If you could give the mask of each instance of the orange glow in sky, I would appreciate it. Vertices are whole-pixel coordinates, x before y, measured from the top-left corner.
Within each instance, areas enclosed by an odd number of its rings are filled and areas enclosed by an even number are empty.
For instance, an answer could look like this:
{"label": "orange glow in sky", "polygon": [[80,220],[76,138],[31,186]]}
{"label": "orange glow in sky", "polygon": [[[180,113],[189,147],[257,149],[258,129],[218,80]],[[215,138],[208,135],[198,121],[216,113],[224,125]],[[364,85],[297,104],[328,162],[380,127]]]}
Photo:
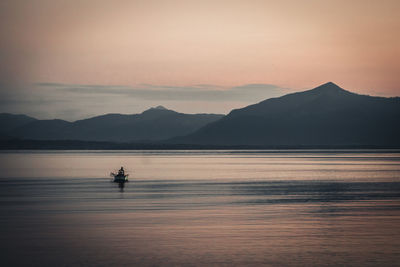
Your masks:
{"label": "orange glow in sky", "polygon": [[400,15],[400,1],[379,1],[364,0],[348,1],[265,1],[121,1],[87,0],[82,1],[41,0],[37,1],[2,1],[2,51],[15,68],[7,71],[21,71],[28,81],[100,84],[119,84],[130,85],[143,83],[176,85],[213,84],[229,86],[253,83],[267,83],[298,88],[304,88],[328,81],[333,81],[348,87],[396,94],[400,83]]}
{"label": "orange glow in sky", "polygon": [[271,84],[295,90],[308,89],[329,81],[355,92],[387,96],[400,95],[400,2],[396,0],[337,0],[331,1],[309,0],[299,1],[295,0],[191,1],[169,0],[165,1],[85,0],[79,1],[53,0],[21,1],[5,0],[0,3],[0,56],[2,60],[0,79],[2,83],[28,83],[49,82],[71,84],[115,85],[134,86],[142,84],[181,86],[208,84],[226,88],[248,84]]}

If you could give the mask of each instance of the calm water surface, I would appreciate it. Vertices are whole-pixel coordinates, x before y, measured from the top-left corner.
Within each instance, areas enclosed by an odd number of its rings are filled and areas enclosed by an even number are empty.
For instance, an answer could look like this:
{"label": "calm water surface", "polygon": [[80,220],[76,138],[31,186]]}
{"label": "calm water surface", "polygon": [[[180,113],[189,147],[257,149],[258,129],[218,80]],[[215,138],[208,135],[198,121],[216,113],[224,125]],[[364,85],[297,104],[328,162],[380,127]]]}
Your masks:
{"label": "calm water surface", "polygon": [[[197,266],[222,265],[257,266],[261,265],[282,266],[400,266],[400,155],[398,151],[332,151],[52,151],[0,152],[0,249],[2,266],[167,266],[174,265]],[[130,174],[130,181],[122,189],[112,182],[108,174],[123,165]]]}

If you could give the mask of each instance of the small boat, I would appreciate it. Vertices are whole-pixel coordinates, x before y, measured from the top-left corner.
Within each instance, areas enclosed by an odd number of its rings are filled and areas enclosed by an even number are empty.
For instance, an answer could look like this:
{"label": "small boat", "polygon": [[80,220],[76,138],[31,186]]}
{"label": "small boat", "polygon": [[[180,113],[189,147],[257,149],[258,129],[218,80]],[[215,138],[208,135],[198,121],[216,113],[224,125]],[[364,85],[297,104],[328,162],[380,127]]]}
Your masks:
{"label": "small boat", "polygon": [[122,166],[119,171],[117,172],[119,173],[110,173],[110,176],[114,177],[114,182],[121,183],[128,182],[128,174],[125,174],[125,172]]}

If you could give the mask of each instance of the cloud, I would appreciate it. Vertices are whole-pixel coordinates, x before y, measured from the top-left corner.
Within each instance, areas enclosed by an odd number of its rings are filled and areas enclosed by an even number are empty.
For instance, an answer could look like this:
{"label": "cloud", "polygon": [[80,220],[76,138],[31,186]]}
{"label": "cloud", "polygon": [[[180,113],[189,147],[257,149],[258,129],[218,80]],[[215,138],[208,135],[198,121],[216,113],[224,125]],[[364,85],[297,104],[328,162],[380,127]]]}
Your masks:
{"label": "cloud", "polygon": [[179,86],[140,84],[136,86],[75,84],[51,83],[36,83],[26,85],[22,87],[10,87],[4,86],[0,93],[0,112],[23,113],[41,119],[47,119],[58,118],[72,121],[106,113],[119,113],[130,114],[139,113],[151,107],[161,105],[179,112],[190,113],[227,113],[234,109],[246,106],[268,98],[279,96],[289,92],[291,90],[268,84],[251,84],[228,88],[214,85],[202,84],[191,86]]}
{"label": "cloud", "polygon": [[129,97],[146,100],[175,101],[214,101],[218,102],[233,101],[259,101],[267,98],[279,96],[289,92],[288,88],[283,88],[275,85],[267,84],[250,84],[229,88],[225,88],[218,86],[211,85],[179,86],[154,85],[148,84],[142,84],[134,87],[126,86],[83,85],[75,84],[47,83],[38,83],[34,86],[41,87],[52,88],[56,91],[61,91],[72,94],[81,95],[109,95]]}

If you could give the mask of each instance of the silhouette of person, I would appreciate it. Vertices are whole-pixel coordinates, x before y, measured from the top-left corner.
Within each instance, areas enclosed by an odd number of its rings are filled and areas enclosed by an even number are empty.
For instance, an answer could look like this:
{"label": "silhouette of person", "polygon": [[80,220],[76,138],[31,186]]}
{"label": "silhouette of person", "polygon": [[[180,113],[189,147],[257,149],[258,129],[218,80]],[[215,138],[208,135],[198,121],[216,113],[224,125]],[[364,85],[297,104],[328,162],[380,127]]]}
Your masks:
{"label": "silhouette of person", "polygon": [[118,170],[118,175],[124,175],[124,170],[122,166],[121,167],[119,171]]}

